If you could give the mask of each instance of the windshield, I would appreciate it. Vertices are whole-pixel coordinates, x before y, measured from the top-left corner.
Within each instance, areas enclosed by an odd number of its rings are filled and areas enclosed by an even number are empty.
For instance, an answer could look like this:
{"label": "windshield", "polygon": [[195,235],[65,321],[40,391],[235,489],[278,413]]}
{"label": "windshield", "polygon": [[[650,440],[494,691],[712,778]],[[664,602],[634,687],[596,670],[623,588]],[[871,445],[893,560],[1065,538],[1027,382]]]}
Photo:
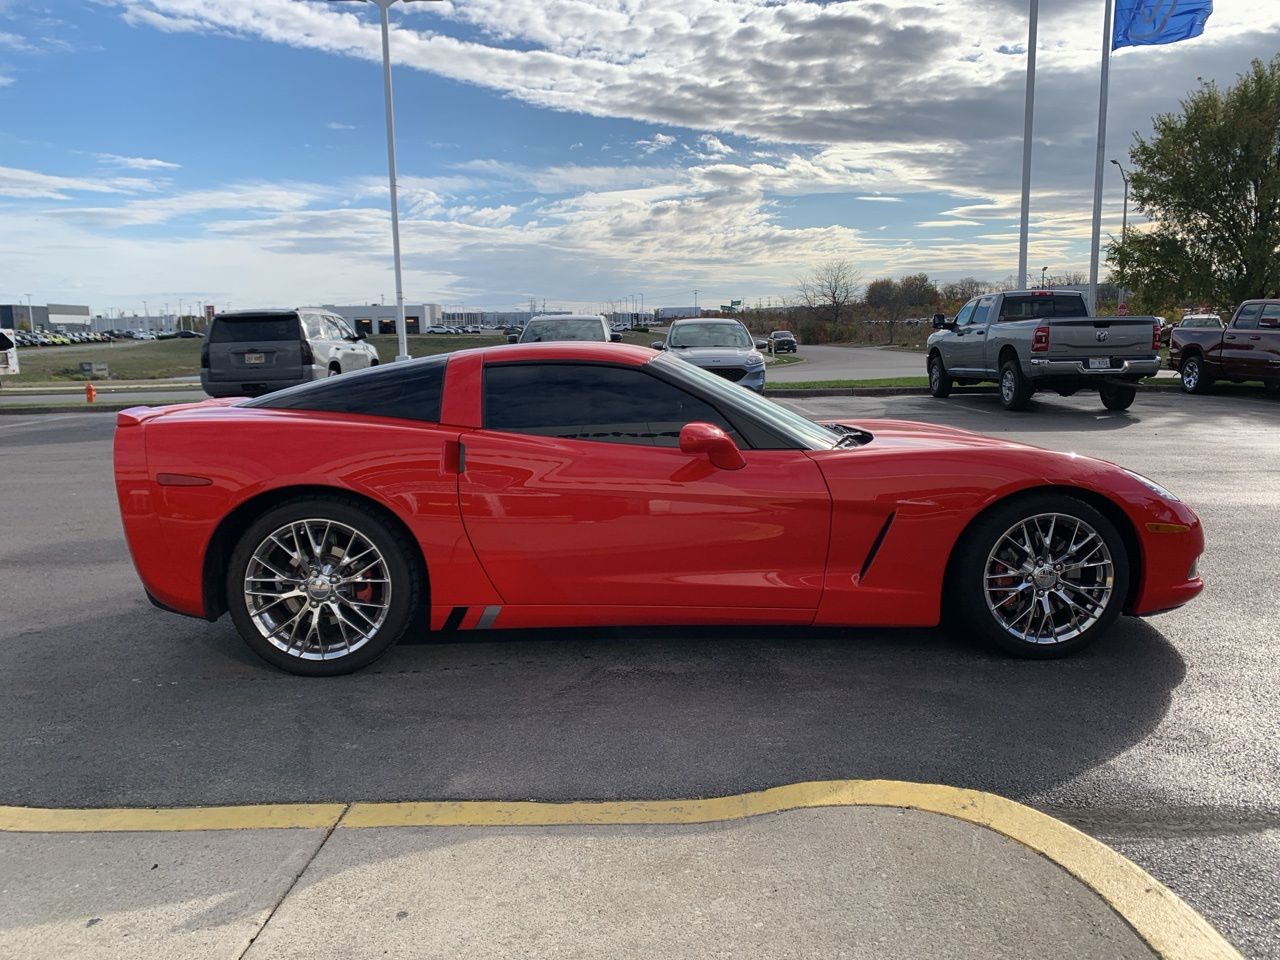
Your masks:
{"label": "windshield", "polygon": [[664,353],[651,362],[660,365],[664,374],[688,383],[731,409],[746,410],[758,420],[811,449],[831,449],[841,438],[840,434],[819,425],[757,394],[713,373]]}
{"label": "windshield", "polygon": [[754,342],[744,327],[736,323],[679,323],[672,328],[669,335],[668,345],[672,347],[711,347],[749,349],[754,346]]}
{"label": "windshield", "polygon": [[538,319],[529,322],[520,338],[521,343],[574,340],[579,341],[607,341],[602,322],[597,319],[585,318],[575,319]]}

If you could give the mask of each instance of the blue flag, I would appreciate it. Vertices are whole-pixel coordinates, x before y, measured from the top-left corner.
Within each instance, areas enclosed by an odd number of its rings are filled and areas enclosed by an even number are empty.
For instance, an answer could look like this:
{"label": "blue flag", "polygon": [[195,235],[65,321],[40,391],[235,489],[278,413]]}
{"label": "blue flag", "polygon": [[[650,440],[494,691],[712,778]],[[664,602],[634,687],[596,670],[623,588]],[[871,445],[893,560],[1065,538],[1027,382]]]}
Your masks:
{"label": "blue flag", "polygon": [[1127,46],[1168,44],[1196,37],[1203,33],[1206,21],[1212,12],[1212,0],[1116,0],[1112,50]]}

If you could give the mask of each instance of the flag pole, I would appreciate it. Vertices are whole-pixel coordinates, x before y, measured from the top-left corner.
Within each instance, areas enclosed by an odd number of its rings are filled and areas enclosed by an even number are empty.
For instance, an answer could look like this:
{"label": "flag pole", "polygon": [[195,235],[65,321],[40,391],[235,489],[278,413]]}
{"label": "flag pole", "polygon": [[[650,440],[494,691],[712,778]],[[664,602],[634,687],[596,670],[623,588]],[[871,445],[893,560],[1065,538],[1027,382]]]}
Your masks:
{"label": "flag pole", "polygon": [[1113,0],[1105,0],[1105,8],[1103,28],[1099,115],[1093,203],[1090,273],[1088,296],[1088,305],[1091,314],[1096,314],[1101,220],[1102,193],[1108,97],[1109,71],[1111,54],[1113,19]]}
{"label": "flag pole", "polygon": [[1023,145],[1021,211],[1017,280],[1014,285],[1017,290],[1027,284],[1029,210],[1034,104],[1034,95],[1038,14],[1039,0],[1030,0],[1029,15],[1029,29],[1027,49],[1027,69],[1024,121],[1024,141]]}

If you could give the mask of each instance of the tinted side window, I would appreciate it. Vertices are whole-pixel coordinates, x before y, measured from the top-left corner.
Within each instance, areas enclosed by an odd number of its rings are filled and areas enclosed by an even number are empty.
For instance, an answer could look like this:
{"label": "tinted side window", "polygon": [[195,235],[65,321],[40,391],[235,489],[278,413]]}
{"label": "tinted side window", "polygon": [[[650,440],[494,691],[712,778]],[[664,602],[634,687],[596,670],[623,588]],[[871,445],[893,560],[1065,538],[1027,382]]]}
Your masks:
{"label": "tinted side window", "polygon": [[1259,327],[1266,328],[1272,329],[1280,327],[1280,303],[1273,303],[1264,305],[1260,316]]}
{"label": "tinted side window", "polygon": [[968,324],[972,316],[973,311],[977,301],[971,301],[962,308],[957,315],[954,322],[958,326],[963,326]]}
{"label": "tinted side window", "polygon": [[1232,325],[1236,328],[1243,329],[1252,329],[1257,327],[1259,316],[1262,311],[1262,304],[1250,304],[1241,308],[1236,319]]}
{"label": "tinted side window", "polygon": [[491,430],[573,439],[652,446],[677,447],[680,429],[689,422],[707,422],[721,427],[741,446],[744,441],[712,405],[638,369],[589,364],[537,363],[491,365],[485,369],[484,426]]}
{"label": "tinted side window", "polygon": [[300,339],[299,320],[296,316],[276,316],[221,318],[215,319],[209,334],[209,343],[235,343],[261,341],[283,341]]}
{"label": "tinted side window", "polygon": [[290,410],[304,410],[365,415],[432,422],[438,422],[439,418],[447,354],[415,361],[376,367],[279,391],[249,402],[243,406]]}
{"label": "tinted side window", "polygon": [[970,320],[970,325],[983,326],[988,323],[992,302],[991,298],[985,298],[979,301],[972,314]]}
{"label": "tinted side window", "polygon": [[321,317],[313,314],[302,315],[303,326],[308,339],[312,340],[323,339],[327,338],[327,334]]}

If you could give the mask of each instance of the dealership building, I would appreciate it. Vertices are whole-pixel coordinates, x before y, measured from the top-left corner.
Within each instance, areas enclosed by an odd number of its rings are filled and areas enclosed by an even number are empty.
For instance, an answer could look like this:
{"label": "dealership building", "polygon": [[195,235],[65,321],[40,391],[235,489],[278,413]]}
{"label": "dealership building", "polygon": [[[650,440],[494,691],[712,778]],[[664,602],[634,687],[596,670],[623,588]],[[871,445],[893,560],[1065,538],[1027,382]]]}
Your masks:
{"label": "dealership building", "polygon": [[[358,331],[368,334],[392,334],[396,332],[397,309],[394,304],[342,305],[324,304],[322,308],[343,317]],[[424,332],[428,327],[442,323],[443,310],[441,304],[413,304],[405,303],[406,333],[412,334]]]}
{"label": "dealership building", "polygon": [[89,306],[61,304],[35,305],[21,304],[0,304],[0,327],[33,332],[89,332],[91,323],[91,315]]}

